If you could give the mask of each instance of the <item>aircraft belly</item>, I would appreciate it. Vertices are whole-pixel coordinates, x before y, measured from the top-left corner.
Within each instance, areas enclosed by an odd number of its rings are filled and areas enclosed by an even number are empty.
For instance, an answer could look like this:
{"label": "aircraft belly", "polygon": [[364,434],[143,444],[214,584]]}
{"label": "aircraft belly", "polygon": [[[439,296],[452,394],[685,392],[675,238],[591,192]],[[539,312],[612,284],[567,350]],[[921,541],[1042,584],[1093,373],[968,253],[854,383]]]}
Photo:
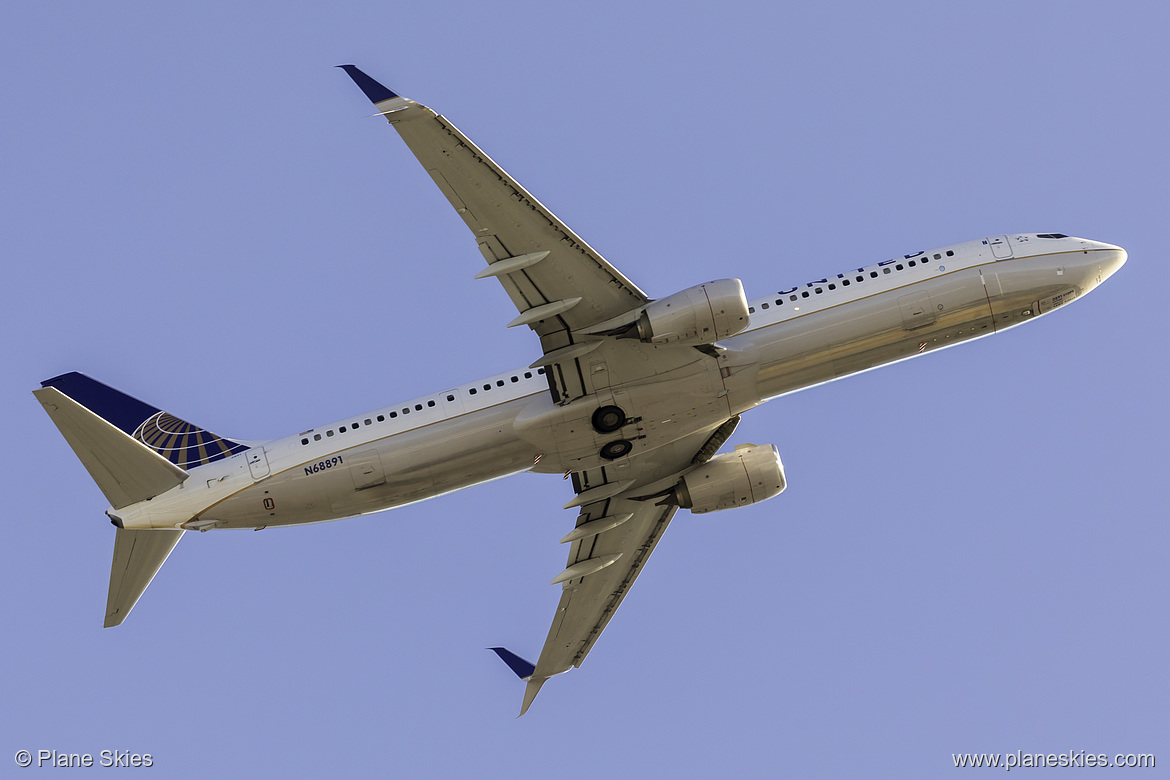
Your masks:
{"label": "aircraft belly", "polygon": [[[636,377],[633,371],[613,372],[619,383],[596,388],[591,394],[576,398],[566,404],[554,404],[548,396],[534,399],[520,412],[515,422],[516,434],[530,443],[543,456],[533,472],[560,473],[600,467],[615,462],[599,454],[607,443],[624,440],[633,445],[628,456],[633,457],[684,438],[698,431],[713,429],[732,416],[717,361],[713,358],[689,359],[690,349],[683,346],[688,359],[669,370]],[[602,432],[593,427],[592,414],[603,405],[616,405],[627,415],[627,422],[620,429]],[[653,372],[658,366],[649,362],[642,372]]]}
{"label": "aircraft belly", "polygon": [[[529,469],[535,458],[535,448],[513,435],[512,422],[518,405],[514,402],[437,423],[344,450],[288,468],[273,467],[274,475],[234,494],[201,513],[197,519],[219,527],[244,528],[312,523],[379,511],[430,498],[440,494]],[[337,464],[314,470],[313,463],[333,462]]]}

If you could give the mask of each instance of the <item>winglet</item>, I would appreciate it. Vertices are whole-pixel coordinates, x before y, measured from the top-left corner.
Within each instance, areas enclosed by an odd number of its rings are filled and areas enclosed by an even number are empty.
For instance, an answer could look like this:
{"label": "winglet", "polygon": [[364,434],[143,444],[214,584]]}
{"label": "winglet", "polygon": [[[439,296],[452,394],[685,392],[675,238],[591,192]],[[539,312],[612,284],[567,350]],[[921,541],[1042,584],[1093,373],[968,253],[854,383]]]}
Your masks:
{"label": "winglet", "polygon": [[396,98],[400,96],[372,78],[352,64],[336,66],[346,71],[346,72],[369,99],[375,104]]}
{"label": "winglet", "polygon": [[541,687],[548,678],[532,679],[535,668],[533,664],[502,647],[488,648],[497,654],[521,680],[527,682],[520,713],[517,717],[523,716],[531,705]]}
{"label": "winglet", "polygon": [[521,680],[526,680],[530,678],[535,669],[535,665],[520,657],[503,647],[493,647],[489,649],[497,654]]}
{"label": "winglet", "polygon": [[535,698],[541,687],[548,678],[539,678],[541,679],[529,680],[527,683],[523,699],[521,711],[517,717],[523,716],[526,712]]}

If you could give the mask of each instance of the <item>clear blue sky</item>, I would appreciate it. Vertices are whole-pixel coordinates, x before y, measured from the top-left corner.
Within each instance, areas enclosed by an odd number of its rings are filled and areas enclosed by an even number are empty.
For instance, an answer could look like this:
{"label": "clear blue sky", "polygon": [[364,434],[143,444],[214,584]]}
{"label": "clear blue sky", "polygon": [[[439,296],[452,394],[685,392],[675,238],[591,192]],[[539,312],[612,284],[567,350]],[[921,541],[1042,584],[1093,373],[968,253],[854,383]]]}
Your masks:
{"label": "clear blue sky", "polygon": [[[151,752],[153,777],[337,776],[540,777],[939,777],[950,773],[953,752],[1152,752],[1168,766],[1166,366],[1164,276],[1168,205],[1166,5],[1161,3],[682,3],[334,3],[303,10],[280,2],[184,3],[8,3],[0,15],[0,230],[4,529],[0,774],[17,777],[15,750]],[[399,140],[335,64],[348,62],[447,116],[632,280],[657,297],[718,276],[742,277],[750,297],[891,256],[994,233],[1058,231],[1124,245],[1130,263],[1092,296],[1024,328],[772,402],[746,417],[734,441],[777,444],[788,470],[788,492],[760,506],[702,517],[681,513],[584,667],[549,682],[527,716],[515,721],[523,687],[485,647],[501,644],[535,658],[559,594],[547,581],[564,566],[568,483],[525,474],[378,516],[298,529],[188,534],[122,628],[101,629],[113,536],[103,498],[30,393],[41,379],[77,369],[228,437],[267,439],[532,361],[540,349],[533,334],[503,327],[515,314],[497,283],[471,279],[483,264],[470,235]]]}

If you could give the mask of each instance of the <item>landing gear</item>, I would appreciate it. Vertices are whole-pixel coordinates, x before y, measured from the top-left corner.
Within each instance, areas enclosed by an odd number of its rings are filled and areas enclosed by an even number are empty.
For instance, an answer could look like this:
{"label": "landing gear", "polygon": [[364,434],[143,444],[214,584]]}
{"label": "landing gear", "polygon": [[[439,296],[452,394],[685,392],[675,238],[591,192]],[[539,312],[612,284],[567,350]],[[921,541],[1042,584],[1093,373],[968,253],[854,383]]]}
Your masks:
{"label": "landing gear", "polygon": [[610,460],[615,460],[625,456],[632,450],[633,444],[627,440],[618,440],[605,444],[600,451],[600,455],[603,459]]}
{"label": "landing gear", "polygon": [[618,430],[626,424],[627,418],[624,412],[620,407],[612,405],[603,406],[596,410],[592,416],[592,424],[595,430],[601,433],[611,433]]}

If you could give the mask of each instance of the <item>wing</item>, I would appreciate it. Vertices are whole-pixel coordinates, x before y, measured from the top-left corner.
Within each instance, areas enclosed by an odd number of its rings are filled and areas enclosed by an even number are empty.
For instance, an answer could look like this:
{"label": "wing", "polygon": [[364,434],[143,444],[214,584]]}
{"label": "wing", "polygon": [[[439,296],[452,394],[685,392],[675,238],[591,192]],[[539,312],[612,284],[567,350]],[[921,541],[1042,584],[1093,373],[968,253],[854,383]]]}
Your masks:
{"label": "wing", "polygon": [[678,508],[669,494],[683,472],[707,459],[729,437],[739,420],[735,417],[714,431],[696,434],[635,460],[619,480],[612,479],[605,468],[573,474],[573,482],[578,496],[565,507],[581,507],[574,529],[560,541],[571,544],[566,569],[551,581],[562,585],[562,592],[543,648],[536,664],[513,670],[527,683],[520,713],[525,714],[546,679],[581,665],[633,585]]}
{"label": "wing", "polygon": [[494,276],[500,281],[520,313],[508,326],[528,325],[540,335],[545,354],[572,344],[571,332],[584,330],[625,314],[648,302],[647,296],[573,232],[447,120],[426,107],[392,92],[352,65],[341,65],[396,130],[474,235],[481,253],[490,265],[476,277]]}
{"label": "wing", "polygon": [[528,676],[520,715],[525,714],[546,679],[581,665],[638,576],[676,511],[678,506],[660,506],[654,501],[636,501],[619,496],[585,505],[578,517],[576,528],[566,538],[571,544],[567,568],[552,581],[562,584],[562,591],[545,644],[533,671]]}

